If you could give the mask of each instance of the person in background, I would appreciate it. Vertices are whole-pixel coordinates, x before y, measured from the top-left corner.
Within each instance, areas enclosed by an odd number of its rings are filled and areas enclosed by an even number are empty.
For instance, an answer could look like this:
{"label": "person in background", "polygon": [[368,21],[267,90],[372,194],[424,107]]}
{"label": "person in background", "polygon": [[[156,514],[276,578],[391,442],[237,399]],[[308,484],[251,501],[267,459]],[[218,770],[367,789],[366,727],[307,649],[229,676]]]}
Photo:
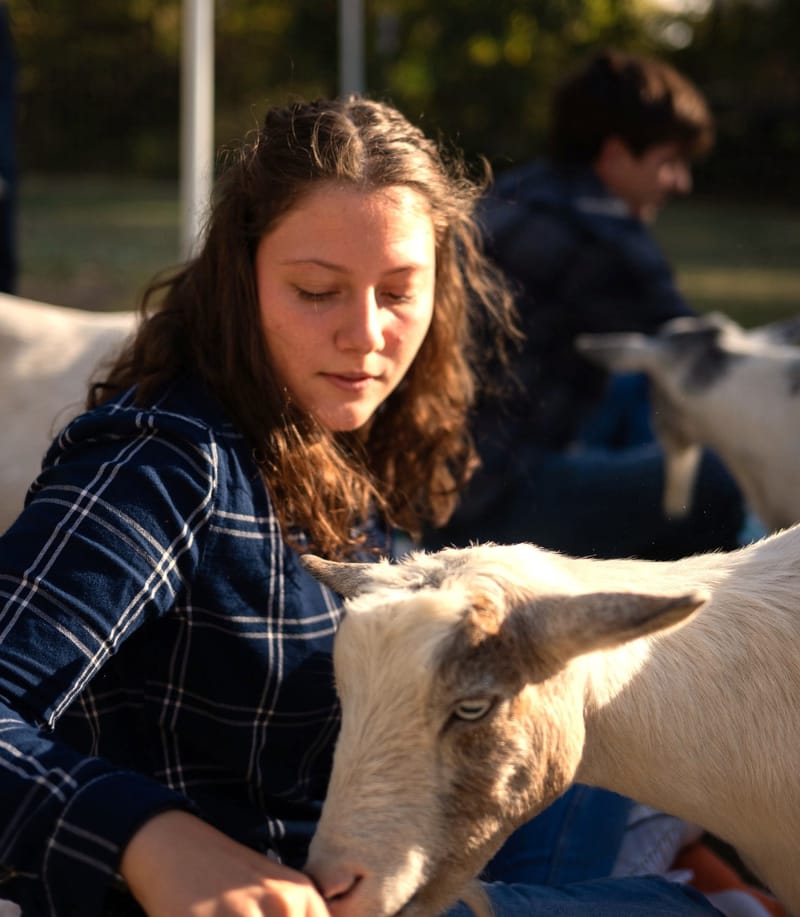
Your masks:
{"label": "person in background", "polygon": [[[671,196],[691,192],[693,163],[713,147],[713,121],[704,97],[691,82],[662,60],[605,48],[591,55],[564,78],[552,96],[548,157],[504,171],[483,200],[480,214],[487,251],[511,282],[521,315],[524,337],[503,402],[483,396],[472,420],[481,462],[447,525],[425,533],[424,544],[429,549],[489,540],[501,543],[528,541],[573,555],[632,556],[665,560],[704,551],[737,548],[748,519],[738,487],[714,453],[705,452],[690,513],[683,520],[667,520],[662,509],[664,456],[652,433],[647,383],[643,376],[609,377],[578,354],[573,341],[581,332],[654,331],[665,321],[692,312],[676,286],[671,268],[651,234],[650,225]],[[549,837],[535,819],[510,838],[500,855],[506,881],[543,870],[564,879],[580,860],[580,851],[567,852],[555,867],[549,851],[569,848],[557,834],[583,791],[589,794],[577,811],[585,835],[601,845],[597,825],[615,826],[608,867],[614,875],[670,871],[678,857],[703,863],[698,888],[720,888],[707,882],[709,861],[725,872],[725,865],[707,846],[698,827],[638,804],[626,811],[614,797],[579,787],[548,810]],[[761,914],[762,903],[744,881],[736,880],[752,915]],[[724,901],[730,902],[734,886],[728,882]]]}
{"label": "person in background", "polygon": [[502,172],[484,201],[481,215],[488,251],[515,288],[526,340],[515,364],[516,379],[503,406],[484,398],[474,424],[482,463],[448,526],[427,535],[426,546],[465,545],[473,540],[530,541],[571,554],[669,559],[711,549],[736,547],[745,517],[741,494],[715,455],[705,453],[691,511],[684,520],[667,520],[662,511],[664,458],[650,428],[647,386],[643,377],[610,377],[578,354],[573,341],[580,332],[655,331],[664,321],[692,312],[676,286],[670,267],[648,226],[671,196],[691,191],[691,163],[709,151],[714,139],[713,121],[701,92],[671,66],[657,59],[606,49],[592,55],[567,76],[552,95],[549,156]]}
{"label": "person in background", "polygon": [[17,61],[11,28],[10,15],[7,3],[0,0],[0,292],[11,293],[16,292],[17,278],[16,222],[17,204],[16,108],[17,72]]}
{"label": "person in background", "polygon": [[[390,105],[352,97],[269,109],[262,127],[220,176],[203,242],[197,256],[155,284],[145,297],[138,332],[90,389],[87,409],[56,437],[19,516],[0,540],[0,896],[21,905],[25,917],[284,915],[322,917],[337,910],[301,871],[326,790],[339,721],[330,653],[341,612],[340,599],[305,573],[299,557],[307,549],[331,558],[373,559],[390,552],[393,530],[415,533],[446,520],[475,461],[467,421],[480,372],[473,317],[481,314],[493,340],[513,339],[512,299],[480,246],[473,212],[482,188]],[[527,882],[487,885],[496,914],[622,917],[715,914],[705,898],[690,888],[653,877],[609,878],[557,888]],[[577,835],[571,846],[589,863],[609,856]]]}

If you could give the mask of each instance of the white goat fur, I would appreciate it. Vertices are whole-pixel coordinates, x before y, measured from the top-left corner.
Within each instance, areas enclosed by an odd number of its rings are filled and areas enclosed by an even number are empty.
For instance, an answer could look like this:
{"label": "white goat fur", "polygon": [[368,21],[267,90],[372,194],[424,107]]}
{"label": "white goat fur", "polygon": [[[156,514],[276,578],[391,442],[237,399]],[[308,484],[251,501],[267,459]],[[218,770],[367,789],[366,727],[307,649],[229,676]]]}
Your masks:
{"label": "white goat fur", "polygon": [[666,455],[665,513],[679,517],[687,512],[703,445],[715,450],[740,486],[748,504],[769,530],[776,530],[800,521],[800,349],[795,345],[800,324],[795,318],[747,331],[727,317],[716,313],[704,316],[679,318],[664,324],[657,334],[647,335],[635,333],[580,335],[575,344],[586,357],[615,372],[645,372],[653,384],[653,424]]}
{"label": "white goat fur", "polygon": [[403,917],[426,917],[440,912],[480,870],[510,832],[555,799],[574,781],[607,788],[703,826],[732,844],[788,908],[799,914],[800,762],[800,526],[734,552],[700,555],[671,562],[572,558],[528,545],[486,546],[414,554],[399,564],[337,564],[309,556],[303,560],[313,574],[348,598],[333,654],[343,717],[329,790],[307,865],[337,917],[388,917],[402,909]]}
{"label": "white goat fur", "polygon": [[0,294],[0,427],[4,435],[0,452],[0,534],[10,525],[21,509],[27,489],[39,472],[43,455],[55,432],[83,407],[88,389],[88,381],[96,365],[118,347],[135,326],[134,313],[102,313],[65,308]]}

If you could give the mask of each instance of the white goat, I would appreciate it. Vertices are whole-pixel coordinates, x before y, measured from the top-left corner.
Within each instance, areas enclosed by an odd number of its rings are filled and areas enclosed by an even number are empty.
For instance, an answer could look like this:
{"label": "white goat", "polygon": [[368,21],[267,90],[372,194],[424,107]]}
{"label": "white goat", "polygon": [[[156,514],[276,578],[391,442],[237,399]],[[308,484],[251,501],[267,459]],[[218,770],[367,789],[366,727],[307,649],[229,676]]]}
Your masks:
{"label": "white goat", "polygon": [[654,336],[634,333],[579,335],[575,345],[587,358],[615,372],[644,372],[651,378],[653,395],[653,426],[666,454],[666,476],[664,506],[667,515],[682,516],[691,505],[691,493],[703,445],[714,449],[738,482],[751,509],[768,529],[775,530],[800,521],[800,348],[794,346],[800,322],[795,319],[747,331],[727,317],[715,313],[707,316],[678,318],[664,324]]}
{"label": "white goat", "polygon": [[784,904],[800,915],[800,714],[800,525],[731,553],[699,555],[671,562],[573,558],[530,545],[486,546],[413,554],[399,564],[338,564],[307,555],[303,562],[316,577],[346,597],[343,617],[333,656],[343,719],[328,793],[306,867],[324,893],[333,917],[431,917],[456,898],[516,826],[531,818],[576,781],[613,790],[704,827],[733,845]]}
{"label": "white goat", "polygon": [[54,432],[83,406],[86,398],[89,378],[96,365],[118,347],[135,326],[134,313],[92,312],[60,307],[0,294],[0,426],[3,432],[3,442],[0,448],[0,533],[8,527],[21,509],[27,488],[39,472],[42,458]]}

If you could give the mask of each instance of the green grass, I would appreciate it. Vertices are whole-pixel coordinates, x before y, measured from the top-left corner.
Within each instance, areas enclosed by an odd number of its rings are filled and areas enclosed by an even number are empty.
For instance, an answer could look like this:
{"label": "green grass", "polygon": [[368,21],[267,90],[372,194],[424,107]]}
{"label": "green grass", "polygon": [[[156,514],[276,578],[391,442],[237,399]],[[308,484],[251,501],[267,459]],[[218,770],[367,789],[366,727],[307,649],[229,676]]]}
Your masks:
{"label": "green grass", "polygon": [[21,187],[18,234],[19,240],[20,275],[18,292],[21,296],[80,308],[117,310],[135,307],[144,287],[157,272],[176,263],[179,257],[179,213],[177,185],[166,183],[87,178],[70,179],[37,177],[24,180]]}
{"label": "green grass", "polygon": [[[145,285],[160,270],[175,264],[179,256],[178,201],[177,184],[89,178],[74,179],[34,177],[24,179],[21,191],[20,224],[21,296],[90,309],[118,309],[134,307]],[[720,310],[749,326],[800,311],[800,211],[764,205],[710,202],[692,198],[671,203],[660,216],[653,230],[676,269],[678,284],[694,307],[701,311]]]}
{"label": "green grass", "polygon": [[720,310],[748,327],[800,312],[800,211],[762,205],[734,203],[713,203],[689,199],[672,203],[663,211],[654,227],[655,234],[675,267],[678,285],[692,305],[700,311]]}

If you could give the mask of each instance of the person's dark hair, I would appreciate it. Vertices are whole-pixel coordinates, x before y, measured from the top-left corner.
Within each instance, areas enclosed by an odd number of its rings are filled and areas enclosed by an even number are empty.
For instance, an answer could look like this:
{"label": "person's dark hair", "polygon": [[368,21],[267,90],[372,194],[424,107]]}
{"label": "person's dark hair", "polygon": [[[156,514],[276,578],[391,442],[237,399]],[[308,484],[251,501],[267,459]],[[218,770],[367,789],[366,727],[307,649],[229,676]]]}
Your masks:
{"label": "person's dark hair", "polygon": [[[89,406],[98,405],[135,383],[140,403],[184,370],[198,374],[218,397],[251,444],[287,537],[300,530],[312,549],[333,556],[347,556],[360,544],[353,529],[374,507],[394,525],[416,535],[425,524],[441,525],[452,512],[458,492],[474,468],[475,456],[466,420],[475,395],[471,309],[494,316],[499,336],[514,336],[512,300],[499,274],[482,252],[473,209],[490,176],[479,183],[468,178],[461,159],[446,160],[438,146],[388,104],[354,98],[303,103],[268,110],[263,126],[218,179],[202,248],[195,258],[147,290],[142,305],[142,322],[134,340],[90,391]],[[334,182],[368,190],[395,185],[411,187],[427,200],[435,230],[436,270],[434,315],[428,334],[404,381],[381,407],[364,432],[330,434],[290,403],[270,364],[260,320],[254,265],[257,244],[305,195],[323,182]]]}
{"label": "person's dark hair", "polygon": [[714,123],[706,101],[697,87],[670,65],[658,59],[606,48],[594,54],[565,77],[557,87],[552,97],[549,136],[549,154],[555,161],[565,164],[589,164],[596,159],[605,140],[613,135],[619,137],[634,155],[639,156],[654,145],[677,142],[688,159],[696,159],[706,154],[714,144]]}

